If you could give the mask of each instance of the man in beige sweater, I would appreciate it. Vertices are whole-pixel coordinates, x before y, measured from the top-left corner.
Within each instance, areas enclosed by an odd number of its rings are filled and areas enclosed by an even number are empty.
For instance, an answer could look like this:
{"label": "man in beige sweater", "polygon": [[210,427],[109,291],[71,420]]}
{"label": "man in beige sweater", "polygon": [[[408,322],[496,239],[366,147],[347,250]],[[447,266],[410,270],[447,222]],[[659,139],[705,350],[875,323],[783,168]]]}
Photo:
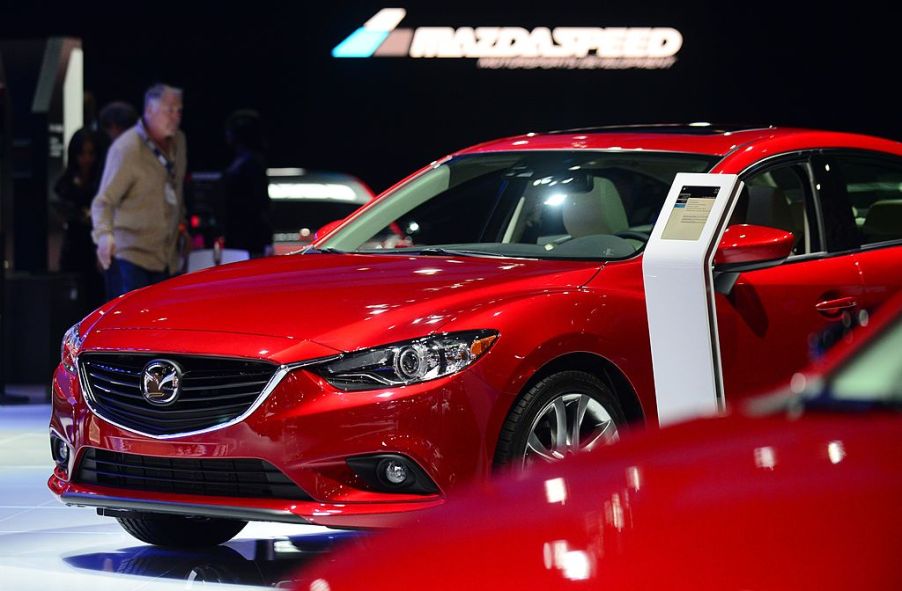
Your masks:
{"label": "man in beige sweater", "polygon": [[99,191],[92,203],[93,239],[97,246],[98,259],[105,272],[108,299],[162,280],[179,270],[178,238],[180,225],[185,215],[183,184],[186,168],[186,139],[179,129],[182,115],[182,90],[158,83],[146,91],[143,116],[136,125],[120,135],[109,148]]}

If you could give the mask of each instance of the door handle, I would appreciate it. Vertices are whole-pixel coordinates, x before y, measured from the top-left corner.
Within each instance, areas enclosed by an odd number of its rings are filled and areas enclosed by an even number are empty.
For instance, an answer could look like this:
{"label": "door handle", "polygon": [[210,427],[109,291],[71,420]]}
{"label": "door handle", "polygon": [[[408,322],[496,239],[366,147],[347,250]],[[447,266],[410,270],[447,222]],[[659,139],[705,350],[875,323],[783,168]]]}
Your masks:
{"label": "door handle", "polygon": [[815,305],[816,310],[821,314],[825,316],[832,317],[838,316],[842,311],[854,308],[858,306],[857,300],[853,297],[843,297],[838,299],[823,300]]}

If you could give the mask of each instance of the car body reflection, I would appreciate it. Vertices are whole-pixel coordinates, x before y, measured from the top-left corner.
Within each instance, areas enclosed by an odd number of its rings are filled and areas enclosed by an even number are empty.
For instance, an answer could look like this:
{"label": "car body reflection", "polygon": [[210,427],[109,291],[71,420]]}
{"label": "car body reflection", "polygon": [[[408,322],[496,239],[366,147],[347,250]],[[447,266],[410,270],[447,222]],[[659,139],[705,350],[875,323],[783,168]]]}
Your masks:
{"label": "car body reflection", "polygon": [[315,558],[324,560],[338,546],[361,544],[366,536],[353,532],[331,532],[322,534],[270,539],[239,539],[225,545],[193,550],[173,549],[144,545],[103,552],[70,555],[63,559],[67,564],[80,569],[134,576],[184,580],[190,584],[224,584],[282,588],[296,583],[294,575],[299,568]]}

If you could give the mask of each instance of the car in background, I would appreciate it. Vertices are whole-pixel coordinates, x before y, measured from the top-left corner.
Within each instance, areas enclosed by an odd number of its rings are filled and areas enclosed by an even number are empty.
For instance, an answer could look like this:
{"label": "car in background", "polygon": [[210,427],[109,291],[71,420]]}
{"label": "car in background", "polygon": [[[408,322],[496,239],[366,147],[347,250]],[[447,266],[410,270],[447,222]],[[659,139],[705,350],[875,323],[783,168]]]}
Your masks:
{"label": "car in background", "polygon": [[[489,479],[501,467],[525,469],[615,441],[622,430],[659,423],[643,284],[643,249],[677,172],[736,173],[745,185],[715,259],[715,273],[739,273],[729,287],[714,294],[727,407],[789,379],[822,347],[811,336],[878,308],[902,286],[902,215],[902,144],[870,136],[789,128],[692,125],[608,128],[530,134],[483,143],[435,161],[338,223],[300,254],[229,264],[174,278],[111,301],[67,331],[54,379],[51,430],[68,451],[67,461],[57,465],[48,485],[67,504],[97,507],[142,540],[164,545],[210,544],[228,540],[251,519],[350,527],[390,527],[445,503],[467,482]],[[393,248],[384,247],[386,235],[397,237]]]}
{"label": "car in background", "polygon": [[467,589],[520,590],[570,589],[607,591],[613,589],[766,590],[902,589],[902,571],[898,566],[898,549],[902,540],[902,359],[902,302],[899,298],[879,325],[856,329],[858,343],[837,348],[820,364],[794,376],[792,388],[751,402],[745,412],[626,436],[617,444],[536,470],[525,478],[500,479],[484,485],[412,527],[353,542],[301,573],[298,591],[329,591],[419,589],[434,591]]}
{"label": "car in background", "polygon": [[[285,254],[299,250],[311,243],[317,230],[332,222],[340,221],[374,198],[372,190],[360,179],[347,173],[309,170],[301,168],[268,168],[267,173],[269,180],[268,192],[270,199],[269,219],[273,228],[273,254]],[[225,211],[219,187],[221,172],[193,172],[186,180],[186,200],[188,208],[189,231],[192,237],[192,245],[194,249],[230,248],[222,240]]]}
{"label": "car in background", "polygon": [[297,251],[311,243],[317,230],[329,223],[344,219],[360,207],[373,199],[374,195],[367,185],[354,176],[343,173],[313,171],[297,168],[269,168],[267,172],[269,179],[270,218],[273,228],[273,240],[274,254],[286,254]]}

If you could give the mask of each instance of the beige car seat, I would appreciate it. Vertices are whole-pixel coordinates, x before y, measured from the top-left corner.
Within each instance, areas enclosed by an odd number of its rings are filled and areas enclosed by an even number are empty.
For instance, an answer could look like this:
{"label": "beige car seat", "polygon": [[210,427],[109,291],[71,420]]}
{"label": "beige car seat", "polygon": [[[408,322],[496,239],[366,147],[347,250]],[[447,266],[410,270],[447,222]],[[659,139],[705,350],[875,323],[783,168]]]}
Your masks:
{"label": "beige car seat", "polygon": [[598,234],[615,234],[629,229],[628,218],[622,201],[614,183],[604,177],[594,177],[592,190],[582,193],[569,193],[563,205],[562,216],[563,225],[572,238]]}
{"label": "beige car seat", "polygon": [[[803,241],[806,233],[805,228],[804,210],[801,211],[801,217],[798,211],[794,212],[782,189],[778,187],[762,186],[746,186],[747,196],[747,208],[743,222],[745,223],[776,228],[791,232],[794,236],[794,245],[793,252],[799,252],[799,248],[805,248]],[[737,208],[741,207],[743,200],[741,195]]]}

